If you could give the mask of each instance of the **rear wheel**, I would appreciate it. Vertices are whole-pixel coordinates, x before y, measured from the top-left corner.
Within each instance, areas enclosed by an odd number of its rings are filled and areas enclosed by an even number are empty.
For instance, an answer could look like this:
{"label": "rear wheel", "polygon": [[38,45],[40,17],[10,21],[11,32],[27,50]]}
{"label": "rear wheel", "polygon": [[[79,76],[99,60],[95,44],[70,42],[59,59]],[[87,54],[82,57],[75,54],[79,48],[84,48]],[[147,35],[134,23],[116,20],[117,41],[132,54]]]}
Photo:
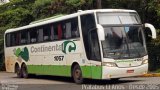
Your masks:
{"label": "rear wheel", "polygon": [[18,64],[16,64],[15,69],[15,73],[16,73],[18,78],[22,78],[22,74],[21,69]]}
{"label": "rear wheel", "polygon": [[79,84],[83,83],[82,71],[81,70],[78,64],[77,64],[73,67],[72,72],[72,76],[74,80],[75,83]]}
{"label": "rear wheel", "polygon": [[21,69],[23,78],[28,78],[29,74],[28,76],[27,66],[24,64],[23,64]]}

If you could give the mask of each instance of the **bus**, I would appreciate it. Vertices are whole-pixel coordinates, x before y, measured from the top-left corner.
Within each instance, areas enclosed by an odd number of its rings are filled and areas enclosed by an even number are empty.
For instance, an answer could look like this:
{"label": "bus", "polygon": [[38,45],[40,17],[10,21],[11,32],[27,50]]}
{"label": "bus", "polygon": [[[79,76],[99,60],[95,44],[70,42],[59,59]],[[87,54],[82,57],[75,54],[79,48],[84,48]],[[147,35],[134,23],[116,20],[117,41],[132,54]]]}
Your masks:
{"label": "bus", "polygon": [[94,79],[98,79],[102,80],[106,79],[113,80],[117,80],[124,77],[128,77],[142,75],[148,72],[148,56],[147,52],[145,36],[144,31],[148,28],[147,30],[150,30],[152,39],[156,38],[156,31],[153,25],[148,23],[142,24],[141,20],[138,14],[135,10],[119,9],[97,9],[95,10],[80,10],[76,13],[71,14],[42,20],[34,22],[22,27],[5,30],[4,38],[5,64],[7,72],[15,72],[18,77],[28,78],[30,74],[41,75],[48,75],[59,76],[72,77],[75,83],[83,83],[85,78]]}

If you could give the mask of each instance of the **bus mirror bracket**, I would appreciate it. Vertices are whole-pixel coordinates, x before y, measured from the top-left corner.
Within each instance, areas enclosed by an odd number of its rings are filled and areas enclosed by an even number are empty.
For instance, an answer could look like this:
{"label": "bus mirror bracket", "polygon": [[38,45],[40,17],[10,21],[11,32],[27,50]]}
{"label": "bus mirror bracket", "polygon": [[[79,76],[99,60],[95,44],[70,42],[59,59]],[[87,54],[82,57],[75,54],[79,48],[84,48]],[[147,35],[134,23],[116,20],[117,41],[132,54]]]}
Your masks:
{"label": "bus mirror bracket", "polygon": [[104,28],[101,26],[103,25],[97,24],[97,28],[98,32],[99,40],[104,41],[105,39],[105,35]]}
{"label": "bus mirror bracket", "polygon": [[149,28],[151,31],[152,35],[152,39],[156,39],[156,30],[152,24],[146,23],[144,24],[145,28]]}

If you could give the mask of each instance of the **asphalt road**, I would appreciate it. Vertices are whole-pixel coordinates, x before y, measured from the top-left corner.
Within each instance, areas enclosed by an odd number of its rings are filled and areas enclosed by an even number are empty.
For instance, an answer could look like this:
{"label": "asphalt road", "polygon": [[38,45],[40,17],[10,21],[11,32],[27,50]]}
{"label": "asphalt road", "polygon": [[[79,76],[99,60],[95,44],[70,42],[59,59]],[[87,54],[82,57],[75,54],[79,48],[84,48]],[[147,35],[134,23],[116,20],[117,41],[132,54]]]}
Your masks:
{"label": "asphalt road", "polygon": [[12,73],[0,72],[0,90],[159,90],[160,88],[160,77],[138,77],[122,78],[118,81],[116,82],[108,80],[93,80],[87,79],[84,84],[78,85],[73,82],[71,78],[64,77],[50,76],[41,76],[43,75],[34,76],[28,79],[19,78],[18,79],[14,73]]}

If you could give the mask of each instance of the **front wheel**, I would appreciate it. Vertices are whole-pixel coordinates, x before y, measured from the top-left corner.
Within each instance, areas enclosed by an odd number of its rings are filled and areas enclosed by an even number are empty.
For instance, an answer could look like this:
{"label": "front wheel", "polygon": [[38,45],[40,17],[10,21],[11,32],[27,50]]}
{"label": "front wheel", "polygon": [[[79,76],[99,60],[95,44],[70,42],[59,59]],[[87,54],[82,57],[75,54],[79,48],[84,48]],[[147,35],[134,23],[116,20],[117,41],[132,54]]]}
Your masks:
{"label": "front wheel", "polygon": [[81,70],[78,64],[74,66],[72,70],[72,75],[75,83],[79,84],[83,83],[82,71]]}

